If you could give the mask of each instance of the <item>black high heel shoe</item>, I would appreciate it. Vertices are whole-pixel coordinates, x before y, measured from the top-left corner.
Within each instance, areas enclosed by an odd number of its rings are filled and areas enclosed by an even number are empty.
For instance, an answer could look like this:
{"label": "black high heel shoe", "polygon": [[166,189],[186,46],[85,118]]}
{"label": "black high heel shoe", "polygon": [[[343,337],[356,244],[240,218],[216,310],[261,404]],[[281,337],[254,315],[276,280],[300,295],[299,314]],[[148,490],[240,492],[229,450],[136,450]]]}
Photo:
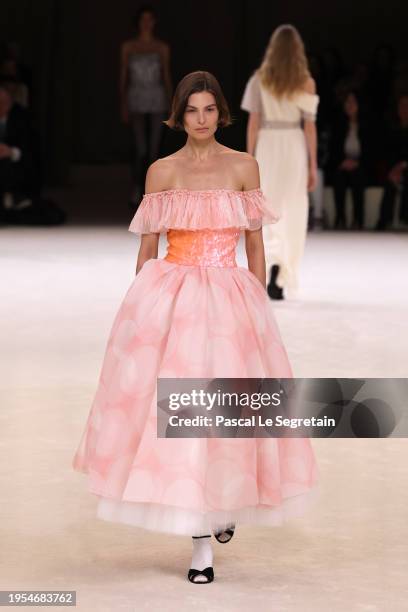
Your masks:
{"label": "black high heel shoe", "polygon": [[[228,543],[232,538],[234,534],[235,530],[235,525],[234,525],[229,528],[220,532],[214,533],[214,537],[216,538],[218,542],[223,543]],[[227,534],[228,538],[226,539],[224,538],[225,534]]]}
{"label": "black high heel shoe", "polygon": [[283,289],[276,284],[276,279],[278,275],[279,271],[279,265],[273,265],[271,269],[271,276],[270,281],[267,287],[267,293],[271,299],[280,300],[284,299]]}
{"label": "black high heel shoe", "polygon": [[[209,566],[202,570],[198,570],[194,568],[190,568],[188,574],[188,580],[195,584],[208,584],[214,580],[214,574],[213,567]],[[191,536],[195,539],[207,537],[211,537],[211,535],[206,535],[202,536]],[[194,580],[198,576],[203,576],[207,579],[205,581],[201,580]]]}
{"label": "black high heel shoe", "polygon": [[[214,574],[213,567],[208,567],[203,570],[190,569],[188,573],[188,577],[189,581],[195,584],[208,584],[214,580]],[[206,579],[206,581],[200,580],[194,580],[198,576],[204,576]]]}

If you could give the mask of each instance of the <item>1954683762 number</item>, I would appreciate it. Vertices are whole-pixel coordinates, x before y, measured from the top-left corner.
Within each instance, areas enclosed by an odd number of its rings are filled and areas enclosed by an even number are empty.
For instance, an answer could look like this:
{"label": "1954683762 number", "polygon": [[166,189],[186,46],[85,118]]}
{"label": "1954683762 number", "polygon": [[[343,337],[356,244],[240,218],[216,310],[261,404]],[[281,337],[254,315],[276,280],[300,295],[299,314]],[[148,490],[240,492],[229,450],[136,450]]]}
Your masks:
{"label": "1954683762 number", "polygon": [[16,606],[23,605],[30,605],[34,606],[39,605],[48,605],[53,606],[55,605],[76,606],[76,591],[0,591],[0,605]]}

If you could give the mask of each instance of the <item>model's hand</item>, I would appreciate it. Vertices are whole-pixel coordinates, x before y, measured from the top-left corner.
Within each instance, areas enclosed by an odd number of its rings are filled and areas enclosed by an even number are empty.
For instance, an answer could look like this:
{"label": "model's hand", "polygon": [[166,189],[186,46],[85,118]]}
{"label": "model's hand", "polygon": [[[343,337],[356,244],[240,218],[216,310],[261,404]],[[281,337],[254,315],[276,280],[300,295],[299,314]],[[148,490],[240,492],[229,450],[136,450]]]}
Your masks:
{"label": "model's hand", "polygon": [[396,185],[400,183],[402,178],[402,174],[406,167],[406,162],[402,161],[402,162],[397,163],[391,170],[388,175],[388,179]]}
{"label": "model's hand", "polygon": [[357,160],[351,159],[345,159],[340,165],[339,167],[341,170],[350,171],[354,170],[358,167],[359,163]]}
{"label": "model's hand", "polygon": [[401,169],[400,164],[396,164],[390,171],[388,175],[388,179],[397,186],[400,183],[402,170]]}
{"label": "model's hand", "polygon": [[312,192],[315,191],[317,184],[317,169],[314,165],[309,167],[308,177],[308,181],[307,188],[308,192]]}

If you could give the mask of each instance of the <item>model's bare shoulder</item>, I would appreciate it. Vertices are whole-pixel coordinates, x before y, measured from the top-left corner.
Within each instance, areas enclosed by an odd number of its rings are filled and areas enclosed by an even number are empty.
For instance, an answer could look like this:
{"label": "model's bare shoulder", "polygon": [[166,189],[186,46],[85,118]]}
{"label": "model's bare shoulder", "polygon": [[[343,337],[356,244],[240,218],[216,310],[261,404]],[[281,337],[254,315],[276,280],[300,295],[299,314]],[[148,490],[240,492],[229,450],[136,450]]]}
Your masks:
{"label": "model's bare shoulder", "polygon": [[315,94],[316,92],[316,85],[315,80],[311,77],[309,77],[305,82],[301,90],[311,94]]}
{"label": "model's bare shoulder", "polygon": [[230,158],[233,163],[242,163],[246,161],[244,160],[248,160],[253,159],[253,156],[245,152],[234,149],[224,146],[222,152],[221,150],[221,154],[225,155],[230,156]]}
{"label": "model's bare shoulder", "polygon": [[170,48],[169,44],[164,41],[160,39],[157,41],[158,49],[159,51],[165,55],[170,53]]}
{"label": "model's bare shoulder", "polygon": [[251,155],[247,153],[243,153],[240,159],[239,174],[242,180],[244,190],[257,189],[260,185],[260,181],[259,166],[257,160]]}
{"label": "model's bare shoulder", "polygon": [[257,160],[250,154],[246,152],[238,151],[234,151],[235,155],[231,159],[235,165],[236,165],[240,172],[244,171],[246,169],[247,171],[254,167],[258,166]]}
{"label": "model's bare shoulder", "polygon": [[246,152],[238,151],[235,152],[238,153],[238,158],[237,158],[240,162],[241,163],[253,163],[253,162],[257,163],[255,158],[250,154]]}
{"label": "model's bare shoulder", "polygon": [[146,176],[146,181],[145,192],[147,193],[167,190],[171,184],[171,178],[174,171],[174,161],[170,159],[171,156],[165,158],[161,158],[152,163],[149,167]]}
{"label": "model's bare shoulder", "polygon": [[236,182],[241,184],[241,186],[244,190],[248,189],[259,188],[259,169],[257,160],[253,156],[246,152],[236,150],[225,147],[224,153],[226,161],[228,159],[228,167],[236,178]]}
{"label": "model's bare shoulder", "polygon": [[122,58],[125,58],[128,54],[131,46],[131,42],[130,40],[126,40],[122,42],[120,46],[120,51]]}

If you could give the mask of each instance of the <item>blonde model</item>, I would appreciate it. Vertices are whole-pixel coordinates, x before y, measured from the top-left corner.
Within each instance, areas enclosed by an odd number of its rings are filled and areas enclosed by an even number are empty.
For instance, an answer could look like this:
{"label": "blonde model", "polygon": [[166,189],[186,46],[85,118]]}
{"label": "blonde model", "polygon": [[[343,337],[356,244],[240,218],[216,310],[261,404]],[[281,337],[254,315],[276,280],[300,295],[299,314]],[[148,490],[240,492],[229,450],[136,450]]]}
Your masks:
{"label": "blonde model", "polygon": [[247,151],[256,157],[259,165],[261,188],[280,216],[280,221],[272,226],[264,226],[263,231],[266,263],[270,274],[268,293],[272,299],[283,299],[284,293],[294,294],[299,284],[299,269],[303,253],[307,229],[308,207],[308,192],[315,189],[317,177],[316,144],[316,132],[315,121],[319,98],[316,94],[315,83],[309,72],[302,39],[296,29],[290,25],[282,25],[273,32],[261,64],[248,81],[240,108],[249,112],[247,131]]}

